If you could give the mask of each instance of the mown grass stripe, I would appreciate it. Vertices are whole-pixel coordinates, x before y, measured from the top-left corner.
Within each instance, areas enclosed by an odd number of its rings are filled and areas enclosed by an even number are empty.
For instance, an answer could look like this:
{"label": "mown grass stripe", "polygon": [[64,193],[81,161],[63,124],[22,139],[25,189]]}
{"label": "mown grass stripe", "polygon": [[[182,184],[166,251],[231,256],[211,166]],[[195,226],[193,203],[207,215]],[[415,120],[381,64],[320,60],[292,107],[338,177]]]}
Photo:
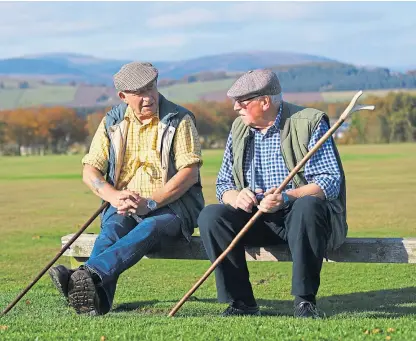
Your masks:
{"label": "mown grass stripe", "polygon": [[81,179],[83,175],[77,174],[36,174],[32,175],[16,175],[0,176],[0,180],[10,180],[14,181],[19,180],[42,180],[63,179]]}

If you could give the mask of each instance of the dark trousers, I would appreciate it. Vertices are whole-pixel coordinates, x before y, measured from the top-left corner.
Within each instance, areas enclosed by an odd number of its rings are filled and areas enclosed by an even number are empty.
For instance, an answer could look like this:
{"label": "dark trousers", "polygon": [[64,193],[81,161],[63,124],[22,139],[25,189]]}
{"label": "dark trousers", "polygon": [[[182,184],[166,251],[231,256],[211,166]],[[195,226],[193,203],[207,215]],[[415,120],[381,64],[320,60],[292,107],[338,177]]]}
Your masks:
{"label": "dark trousers", "polygon": [[[255,301],[249,277],[249,273],[246,262],[244,245],[260,246],[281,243],[288,243],[293,258],[292,289],[292,295],[299,296],[316,295],[320,284],[320,273],[330,231],[329,212],[325,201],[311,196],[306,196],[296,200],[289,208],[272,213],[263,213],[236,246],[218,266],[215,271],[218,298],[220,302],[229,302],[240,300],[249,305],[254,305]],[[198,223],[203,243],[209,259],[213,262],[226,249],[237,234],[245,225],[258,209],[253,207],[253,213],[247,213],[240,209],[234,209],[231,205],[216,204],[205,207],[199,216]]]}

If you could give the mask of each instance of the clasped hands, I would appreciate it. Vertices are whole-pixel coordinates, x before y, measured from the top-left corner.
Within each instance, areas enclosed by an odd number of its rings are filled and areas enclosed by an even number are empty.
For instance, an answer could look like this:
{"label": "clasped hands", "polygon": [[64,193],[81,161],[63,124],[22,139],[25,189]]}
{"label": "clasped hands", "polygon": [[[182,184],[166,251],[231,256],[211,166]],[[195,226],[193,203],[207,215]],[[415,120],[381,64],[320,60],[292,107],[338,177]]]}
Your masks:
{"label": "clasped hands", "polygon": [[122,190],[120,191],[116,191],[112,196],[110,200],[110,204],[117,209],[117,213],[121,215],[126,216],[131,214],[135,214],[140,216],[148,214],[150,211],[147,205],[147,199],[140,196],[139,193],[128,190]]}
{"label": "clasped hands", "polygon": [[[263,193],[263,189],[256,189],[254,194],[249,188],[245,188],[240,191],[236,199],[234,207],[239,208],[243,210],[248,213],[252,213],[252,208],[255,206],[264,213],[274,213],[280,209],[284,202],[281,193],[274,194],[277,188],[272,188],[267,191]],[[259,202],[257,198],[256,199],[256,194],[263,194],[264,198]]]}

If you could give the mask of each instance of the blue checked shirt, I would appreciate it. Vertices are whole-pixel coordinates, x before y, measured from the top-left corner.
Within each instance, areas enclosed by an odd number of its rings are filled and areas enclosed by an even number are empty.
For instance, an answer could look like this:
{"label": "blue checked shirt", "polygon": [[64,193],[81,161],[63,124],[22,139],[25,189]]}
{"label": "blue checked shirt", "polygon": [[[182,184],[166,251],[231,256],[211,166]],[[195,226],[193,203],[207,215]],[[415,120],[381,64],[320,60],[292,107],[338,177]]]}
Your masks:
{"label": "blue checked shirt", "polygon": [[[251,128],[249,133],[254,135],[254,166],[254,184],[252,183],[253,179],[252,168],[252,155],[251,148],[245,149],[243,173],[246,184],[253,191],[258,188],[266,191],[274,187],[278,187],[288,175],[289,171],[286,166],[280,148],[280,134],[279,125],[283,105],[281,104],[274,124],[263,134],[258,130]],[[305,169],[304,176],[308,183],[316,183],[323,191],[328,201],[338,197],[340,188],[341,176],[332,144],[332,139],[328,139],[308,161],[305,165]],[[230,132],[227,141],[223,161],[216,182],[216,196],[220,203],[223,203],[222,197],[225,192],[231,190],[237,190],[232,174],[233,155],[232,152],[232,133]],[[322,119],[312,136],[308,145],[308,150],[312,149],[316,143],[329,129],[328,124]],[[295,188],[293,181],[289,182],[284,191]]]}

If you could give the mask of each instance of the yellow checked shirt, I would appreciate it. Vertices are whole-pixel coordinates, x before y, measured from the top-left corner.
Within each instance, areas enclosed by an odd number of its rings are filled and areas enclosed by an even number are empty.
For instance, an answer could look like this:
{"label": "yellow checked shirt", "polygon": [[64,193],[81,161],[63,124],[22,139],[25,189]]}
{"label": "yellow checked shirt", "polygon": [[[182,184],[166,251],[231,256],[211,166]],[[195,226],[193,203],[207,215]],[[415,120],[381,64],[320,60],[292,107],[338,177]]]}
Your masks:
{"label": "yellow checked shirt", "polygon": [[[162,172],[160,160],[160,154],[157,150],[157,139],[159,118],[157,116],[153,117],[151,121],[143,124],[139,121],[130,107],[127,107],[125,116],[130,118],[130,126],[128,132],[126,150],[121,170],[118,187],[116,188],[121,189],[125,187],[130,190],[138,192],[141,197],[150,197],[154,192],[162,187]],[[201,151],[201,147],[198,134],[195,126],[190,116],[186,115],[177,128],[173,142],[173,149],[175,157],[175,165],[178,171],[190,165],[195,164],[202,165]],[[90,165],[100,170],[104,175],[107,171],[109,154],[109,147],[110,143],[105,132],[105,118],[103,118],[95,134],[90,147],[89,153],[84,156],[81,163]]]}

